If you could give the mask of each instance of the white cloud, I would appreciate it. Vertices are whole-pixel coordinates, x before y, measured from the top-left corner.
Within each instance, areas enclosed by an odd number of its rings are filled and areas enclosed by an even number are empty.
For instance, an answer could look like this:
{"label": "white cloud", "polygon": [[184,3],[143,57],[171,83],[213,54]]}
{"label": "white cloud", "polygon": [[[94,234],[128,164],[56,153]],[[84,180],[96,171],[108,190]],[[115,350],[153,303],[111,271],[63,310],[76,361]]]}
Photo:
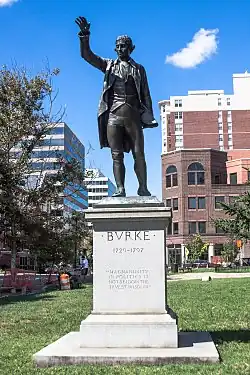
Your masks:
{"label": "white cloud", "polygon": [[10,6],[20,0],[0,0],[0,7],[9,6]]}
{"label": "white cloud", "polygon": [[217,50],[218,42],[216,36],[219,31],[218,29],[207,29],[201,28],[193,37],[191,42],[187,43],[186,47],[175,53],[166,57],[166,62],[178,67],[186,69],[189,68],[193,68],[197,66],[203,62],[208,59],[214,54],[215,54]]}

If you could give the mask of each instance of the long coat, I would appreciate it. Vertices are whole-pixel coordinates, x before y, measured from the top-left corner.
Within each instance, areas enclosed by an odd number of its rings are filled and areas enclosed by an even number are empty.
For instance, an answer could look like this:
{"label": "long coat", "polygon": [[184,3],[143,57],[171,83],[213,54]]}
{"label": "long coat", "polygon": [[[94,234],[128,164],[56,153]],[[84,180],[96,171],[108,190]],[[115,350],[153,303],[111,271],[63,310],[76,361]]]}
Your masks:
{"label": "long coat", "polygon": [[[98,114],[98,127],[100,144],[101,148],[106,147],[110,147],[107,138],[107,126],[109,114],[109,108],[108,106],[110,90],[114,84],[115,78],[114,74],[112,74],[112,69],[118,62],[118,60],[106,59],[99,57],[92,52],[89,45],[89,38],[84,37],[79,33],[80,40],[81,56],[89,63],[104,73],[104,78],[103,89],[99,103]],[[143,128],[148,128],[157,127],[158,125],[154,118],[152,106],[152,102],[145,70],[143,66],[137,63],[131,58],[129,61],[132,67],[132,75],[134,79],[140,103],[141,107],[141,124]],[[130,152],[130,146],[129,139],[124,136],[124,152]]]}

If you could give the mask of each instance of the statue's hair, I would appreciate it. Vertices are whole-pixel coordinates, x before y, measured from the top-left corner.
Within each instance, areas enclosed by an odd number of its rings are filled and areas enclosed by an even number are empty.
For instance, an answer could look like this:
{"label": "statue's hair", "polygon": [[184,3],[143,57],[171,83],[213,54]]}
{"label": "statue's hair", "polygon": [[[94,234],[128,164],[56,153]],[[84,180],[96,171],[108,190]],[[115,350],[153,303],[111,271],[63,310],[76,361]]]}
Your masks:
{"label": "statue's hair", "polygon": [[129,46],[131,51],[134,51],[132,50],[136,47],[133,44],[132,39],[127,35],[120,35],[122,36],[118,36],[116,40],[116,44],[118,41],[122,41]]}

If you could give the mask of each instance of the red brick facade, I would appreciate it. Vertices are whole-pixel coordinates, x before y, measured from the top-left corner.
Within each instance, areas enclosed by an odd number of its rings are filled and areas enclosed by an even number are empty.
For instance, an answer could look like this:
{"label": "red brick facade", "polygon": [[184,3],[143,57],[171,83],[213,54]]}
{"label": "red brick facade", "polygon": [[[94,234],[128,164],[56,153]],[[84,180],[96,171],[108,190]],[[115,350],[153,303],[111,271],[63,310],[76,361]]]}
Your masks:
{"label": "red brick facade", "polygon": [[[178,233],[174,234],[172,226],[172,233],[167,236],[167,246],[180,245],[184,246],[190,236],[189,229],[189,222],[205,222],[205,232],[202,235],[205,241],[209,243],[212,247],[216,244],[223,244],[228,238],[224,235],[216,233],[216,230],[211,219],[225,217],[224,210],[215,207],[215,200],[222,199],[217,197],[224,197],[225,202],[228,203],[231,196],[239,195],[250,189],[245,185],[227,185],[227,172],[226,168],[227,152],[209,149],[194,149],[190,149],[174,151],[162,156],[162,195],[164,201],[171,199],[171,205],[173,209],[173,199],[178,197],[178,209],[173,211],[172,223],[178,223]],[[192,185],[188,183],[188,167],[193,163],[199,163],[203,166],[204,172],[204,184],[196,184]],[[177,170],[178,186],[166,187],[166,171],[169,166],[175,166]],[[191,208],[188,206],[189,202],[189,198],[195,198],[193,201],[197,208]],[[198,208],[198,197],[206,199],[199,199],[206,207]],[[204,225],[204,224],[194,224],[197,225]],[[197,172],[192,172],[196,175]]]}
{"label": "red brick facade", "polygon": [[[183,126],[183,148],[206,148],[219,149],[219,136],[218,117],[219,111],[186,111],[182,112],[183,120],[182,118]],[[250,110],[231,110],[232,126],[232,131],[233,149],[250,149]],[[168,152],[175,150],[175,113],[171,112],[167,119],[167,127],[168,131],[167,138],[167,148]],[[224,148],[226,151],[229,147],[228,142],[228,130],[227,126],[228,120],[228,111],[222,111]]]}

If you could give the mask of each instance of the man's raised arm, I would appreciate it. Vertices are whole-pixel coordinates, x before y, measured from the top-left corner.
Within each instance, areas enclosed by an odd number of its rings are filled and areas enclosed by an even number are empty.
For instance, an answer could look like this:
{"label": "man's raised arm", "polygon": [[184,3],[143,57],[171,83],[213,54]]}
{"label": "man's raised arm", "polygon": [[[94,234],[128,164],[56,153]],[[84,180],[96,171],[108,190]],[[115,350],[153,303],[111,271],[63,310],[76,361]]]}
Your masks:
{"label": "man's raised arm", "polygon": [[96,55],[91,51],[89,43],[90,31],[90,25],[84,17],[78,17],[75,21],[78,26],[79,26],[80,30],[79,35],[78,33],[80,40],[80,45],[81,57],[83,58],[89,63],[95,67],[105,73],[107,65],[107,60],[100,57]]}

